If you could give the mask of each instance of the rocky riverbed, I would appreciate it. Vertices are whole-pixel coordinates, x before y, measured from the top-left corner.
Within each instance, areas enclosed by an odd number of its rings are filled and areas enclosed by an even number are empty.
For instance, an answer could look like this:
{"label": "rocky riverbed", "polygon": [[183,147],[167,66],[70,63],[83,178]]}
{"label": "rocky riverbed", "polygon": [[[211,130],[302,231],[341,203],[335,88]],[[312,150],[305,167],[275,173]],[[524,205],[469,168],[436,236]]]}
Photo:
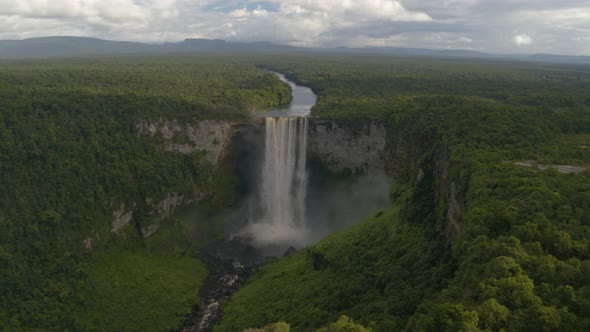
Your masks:
{"label": "rocky riverbed", "polygon": [[223,314],[222,304],[230,298],[233,293],[237,291],[258,268],[264,261],[264,257],[260,251],[249,244],[245,239],[238,238],[227,241],[221,241],[210,243],[202,248],[201,260],[207,265],[208,274],[199,293],[199,304],[195,305],[179,331],[186,332],[205,332],[212,331],[214,326],[219,323]]}

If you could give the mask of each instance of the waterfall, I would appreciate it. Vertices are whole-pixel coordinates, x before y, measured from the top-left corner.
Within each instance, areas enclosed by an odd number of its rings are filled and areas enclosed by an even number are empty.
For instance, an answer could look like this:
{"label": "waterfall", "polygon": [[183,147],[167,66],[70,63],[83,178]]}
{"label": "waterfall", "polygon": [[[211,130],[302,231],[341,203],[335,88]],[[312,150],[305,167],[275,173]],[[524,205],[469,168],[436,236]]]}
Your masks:
{"label": "waterfall", "polygon": [[305,212],[305,203],[308,177],[306,167],[307,137],[308,120],[303,117],[266,117],[265,122],[265,136],[264,159],[261,171],[261,182],[258,195],[260,202],[260,210],[255,216],[250,218],[251,222],[247,227],[246,232],[258,246],[275,246],[294,245],[299,246],[304,244],[306,235]]}

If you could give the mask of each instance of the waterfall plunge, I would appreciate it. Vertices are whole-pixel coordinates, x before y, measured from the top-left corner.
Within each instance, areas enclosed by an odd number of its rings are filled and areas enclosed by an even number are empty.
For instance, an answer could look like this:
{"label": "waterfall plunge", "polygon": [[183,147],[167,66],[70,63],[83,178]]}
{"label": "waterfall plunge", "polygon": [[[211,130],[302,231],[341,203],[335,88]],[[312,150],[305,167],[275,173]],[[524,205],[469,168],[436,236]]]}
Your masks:
{"label": "waterfall plunge", "polygon": [[306,157],[308,120],[303,117],[266,117],[265,122],[265,153],[259,190],[260,210],[255,216],[250,218],[251,222],[244,231],[257,245],[265,247],[272,246],[280,247],[288,245],[302,246],[306,244],[305,203],[307,184]]}

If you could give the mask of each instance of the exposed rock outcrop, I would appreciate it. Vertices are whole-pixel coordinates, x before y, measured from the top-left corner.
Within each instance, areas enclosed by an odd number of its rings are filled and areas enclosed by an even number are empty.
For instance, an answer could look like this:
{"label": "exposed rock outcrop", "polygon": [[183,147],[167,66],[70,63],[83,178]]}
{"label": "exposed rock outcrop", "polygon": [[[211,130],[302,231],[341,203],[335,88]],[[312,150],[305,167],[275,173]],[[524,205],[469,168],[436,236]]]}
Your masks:
{"label": "exposed rock outcrop", "polygon": [[[189,123],[183,123],[175,119],[159,119],[154,121],[140,120],[135,124],[138,135],[163,138],[162,149],[188,154],[197,151],[205,151],[207,160],[216,168],[231,159],[229,151],[235,136],[240,134],[248,121],[241,122],[222,120],[196,120]],[[157,232],[163,223],[174,214],[175,210],[180,206],[189,204],[201,200],[207,193],[196,193],[191,197],[185,197],[175,192],[171,192],[163,199],[157,202],[151,197],[145,198],[144,219],[138,229],[142,237],[146,238]],[[112,232],[117,233],[121,231],[133,221],[136,204],[132,208],[126,209],[124,205],[113,213]]]}
{"label": "exposed rock outcrop", "polygon": [[344,124],[339,122],[314,119],[310,119],[308,137],[308,149],[311,157],[318,160],[331,171],[341,171],[348,169],[356,173],[366,173],[375,170],[384,170],[386,161],[385,152],[387,137],[387,132],[383,124],[375,122],[371,122],[359,125]]}
{"label": "exposed rock outcrop", "polygon": [[130,224],[131,219],[132,220],[134,209],[126,209],[125,204],[121,204],[120,208],[113,212],[113,218],[111,232],[115,233],[119,233],[121,231]]}
{"label": "exposed rock outcrop", "polygon": [[[178,206],[179,207],[183,202],[184,196],[174,192],[168,194],[166,198],[162,200],[153,206],[151,211],[148,214],[152,223],[146,227],[141,227],[141,233],[142,237],[146,238],[150,236],[156,232],[161,227],[162,223],[168,218],[172,216]],[[150,202],[152,199],[146,199],[146,202]]]}
{"label": "exposed rock outcrop", "polygon": [[101,238],[99,233],[95,230],[92,230],[91,235],[85,239],[83,240],[83,244],[86,250],[92,250],[95,243],[95,242],[100,241]]}
{"label": "exposed rock outcrop", "polygon": [[192,123],[181,123],[176,120],[158,119],[160,120],[151,122],[146,120],[140,120],[136,126],[137,130],[140,135],[155,136],[158,134],[165,140],[164,149],[181,153],[191,153],[195,151],[203,150],[207,152],[206,157],[212,165],[218,166],[224,154],[224,151],[233,136],[235,123],[231,121],[215,120],[206,120],[196,121]]}
{"label": "exposed rock outcrop", "polygon": [[[148,220],[150,221],[149,225],[140,228],[141,235],[146,238],[155,233],[166,219],[172,216],[175,211],[184,201],[184,196],[172,191],[164,199],[156,203],[150,198],[146,198],[147,211]],[[132,222],[136,207],[136,203],[130,208],[126,208],[125,204],[121,204],[120,208],[113,212],[113,219],[111,223],[111,232],[115,233],[119,233],[126,229]],[[93,238],[92,236],[83,241],[86,248],[91,249]]]}
{"label": "exposed rock outcrop", "polygon": [[381,123],[372,121],[361,124],[311,118],[309,124],[308,149],[311,158],[319,161],[323,166],[332,171],[337,172],[348,169],[356,173],[372,173],[384,170],[398,181],[411,181],[416,188],[421,187],[419,195],[428,196],[419,198],[426,200],[444,229],[450,244],[453,240],[461,227],[464,202],[458,182],[465,182],[453,176],[453,169],[460,167],[450,160],[448,147],[443,144],[437,144],[437,139],[429,133],[414,132],[403,125],[387,127]]}
{"label": "exposed rock outcrop", "polygon": [[457,182],[458,178],[454,178],[451,174],[454,167],[460,167],[450,161],[448,148],[444,145],[439,145],[433,153],[432,160],[432,168],[434,175],[434,181],[433,185],[436,211],[438,215],[438,220],[443,223],[443,228],[446,233],[447,242],[451,244],[460,230],[463,217],[464,197],[459,192],[457,188]]}
{"label": "exposed rock outcrop", "polygon": [[421,204],[432,208],[437,221],[446,234],[447,241],[450,245],[461,228],[465,199],[461,191],[460,183],[464,183],[468,181],[459,177],[468,176],[468,172],[455,172],[460,166],[457,161],[450,160],[450,152],[448,146],[439,143],[434,135],[406,130],[402,123],[398,128],[390,129],[385,153],[387,157],[387,170],[399,180],[404,181],[411,181],[421,197]]}

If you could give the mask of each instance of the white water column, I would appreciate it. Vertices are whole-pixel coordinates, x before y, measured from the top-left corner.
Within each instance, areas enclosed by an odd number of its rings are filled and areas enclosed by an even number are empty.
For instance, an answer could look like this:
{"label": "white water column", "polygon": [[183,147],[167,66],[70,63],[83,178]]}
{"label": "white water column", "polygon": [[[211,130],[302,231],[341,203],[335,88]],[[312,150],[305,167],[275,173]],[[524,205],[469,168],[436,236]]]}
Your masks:
{"label": "white water column", "polygon": [[303,117],[266,117],[265,122],[265,153],[261,176],[262,182],[259,188],[259,196],[262,210],[257,219],[248,228],[249,235],[260,245],[301,245],[305,240],[305,201],[307,189],[307,176],[306,164],[308,120]]}

